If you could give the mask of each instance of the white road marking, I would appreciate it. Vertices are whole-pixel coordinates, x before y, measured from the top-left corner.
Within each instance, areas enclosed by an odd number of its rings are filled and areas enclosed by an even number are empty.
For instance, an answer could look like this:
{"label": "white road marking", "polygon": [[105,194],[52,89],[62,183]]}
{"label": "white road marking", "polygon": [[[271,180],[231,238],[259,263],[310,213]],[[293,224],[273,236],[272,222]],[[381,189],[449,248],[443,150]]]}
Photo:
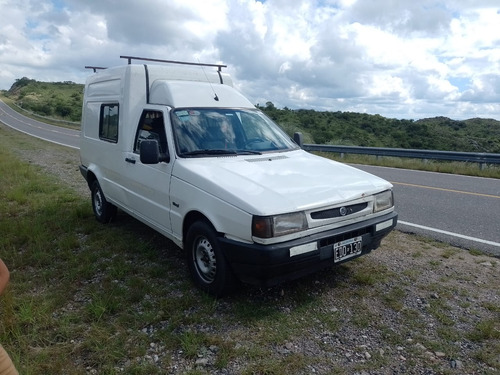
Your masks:
{"label": "white road marking", "polygon": [[500,247],[500,243],[495,242],[481,239],[473,237],[463,235],[456,233],[446,231],[420,225],[407,222],[398,220],[398,223],[405,225],[414,227],[434,232],[451,236],[455,237],[485,244],[493,246]]}
{"label": "white road marking", "polygon": [[35,135],[26,131],[22,130],[19,129],[11,125],[4,123],[2,123],[9,127],[15,130],[30,136],[49,142],[63,146],[68,147],[75,149],[79,149],[79,147],[78,146],[74,146],[67,144],[59,142],[57,142],[48,138],[45,138],[41,136]]}

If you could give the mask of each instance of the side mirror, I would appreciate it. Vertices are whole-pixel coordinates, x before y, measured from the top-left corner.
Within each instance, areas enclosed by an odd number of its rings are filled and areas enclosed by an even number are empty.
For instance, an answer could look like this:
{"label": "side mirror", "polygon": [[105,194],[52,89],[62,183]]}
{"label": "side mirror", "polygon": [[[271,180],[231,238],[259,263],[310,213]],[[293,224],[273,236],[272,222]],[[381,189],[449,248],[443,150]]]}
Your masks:
{"label": "side mirror", "polygon": [[143,140],[140,145],[140,159],[141,163],[146,164],[157,164],[160,162],[166,162],[166,163],[170,162],[170,157],[168,153],[166,154],[160,153],[158,141],[156,140]]}
{"label": "side mirror", "polygon": [[299,147],[303,148],[303,136],[301,132],[295,132],[293,138],[296,144],[300,146]]}

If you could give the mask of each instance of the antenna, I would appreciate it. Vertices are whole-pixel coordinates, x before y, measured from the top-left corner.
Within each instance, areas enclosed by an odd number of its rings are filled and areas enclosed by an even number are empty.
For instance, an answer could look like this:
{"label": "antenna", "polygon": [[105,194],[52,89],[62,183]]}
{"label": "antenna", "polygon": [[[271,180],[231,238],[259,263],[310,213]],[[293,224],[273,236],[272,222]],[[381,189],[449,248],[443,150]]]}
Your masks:
{"label": "antenna", "polygon": [[[214,94],[214,99],[215,101],[219,101],[219,99],[216,92],[205,71],[204,66],[203,64],[198,64],[200,65],[203,72],[208,83],[209,83],[212,90]],[[219,72],[220,70],[220,65],[219,67]],[[197,58],[198,62],[200,61]]]}

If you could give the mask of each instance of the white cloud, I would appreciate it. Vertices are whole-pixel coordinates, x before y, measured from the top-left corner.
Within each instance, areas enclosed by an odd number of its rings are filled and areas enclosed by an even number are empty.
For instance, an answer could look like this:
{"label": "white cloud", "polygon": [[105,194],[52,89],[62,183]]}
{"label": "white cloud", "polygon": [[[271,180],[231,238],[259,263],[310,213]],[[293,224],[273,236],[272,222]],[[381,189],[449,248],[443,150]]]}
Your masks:
{"label": "white cloud", "polygon": [[8,89],[16,79],[26,76],[38,80],[83,82],[86,76],[85,65],[111,66],[125,63],[119,55],[135,55],[156,58],[227,63],[238,88],[255,103],[264,104],[269,100],[281,107],[364,112],[399,118],[418,118],[432,116],[448,116],[454,118],[485,117],[500,118],[500,36],[495,32],[500,20],[500,7],[497,0],[378,0],[266,0],[168,0],[99,0],[0,0],[0,89]]}

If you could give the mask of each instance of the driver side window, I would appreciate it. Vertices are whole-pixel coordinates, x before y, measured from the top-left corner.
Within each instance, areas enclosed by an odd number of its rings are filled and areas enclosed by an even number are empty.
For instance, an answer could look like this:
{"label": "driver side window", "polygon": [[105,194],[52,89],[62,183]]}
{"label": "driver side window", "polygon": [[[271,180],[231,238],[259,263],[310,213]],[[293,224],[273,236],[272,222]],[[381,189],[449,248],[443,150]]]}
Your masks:
{"label": "driver side window", "polygon": [[143,140],[157,140],[160,148],[160,153],[167,153],[167,143],[163,113],[159,111],[148,110],[144,110],[139,122],[134,146],[134,153],[140,153],[140,145]]}

